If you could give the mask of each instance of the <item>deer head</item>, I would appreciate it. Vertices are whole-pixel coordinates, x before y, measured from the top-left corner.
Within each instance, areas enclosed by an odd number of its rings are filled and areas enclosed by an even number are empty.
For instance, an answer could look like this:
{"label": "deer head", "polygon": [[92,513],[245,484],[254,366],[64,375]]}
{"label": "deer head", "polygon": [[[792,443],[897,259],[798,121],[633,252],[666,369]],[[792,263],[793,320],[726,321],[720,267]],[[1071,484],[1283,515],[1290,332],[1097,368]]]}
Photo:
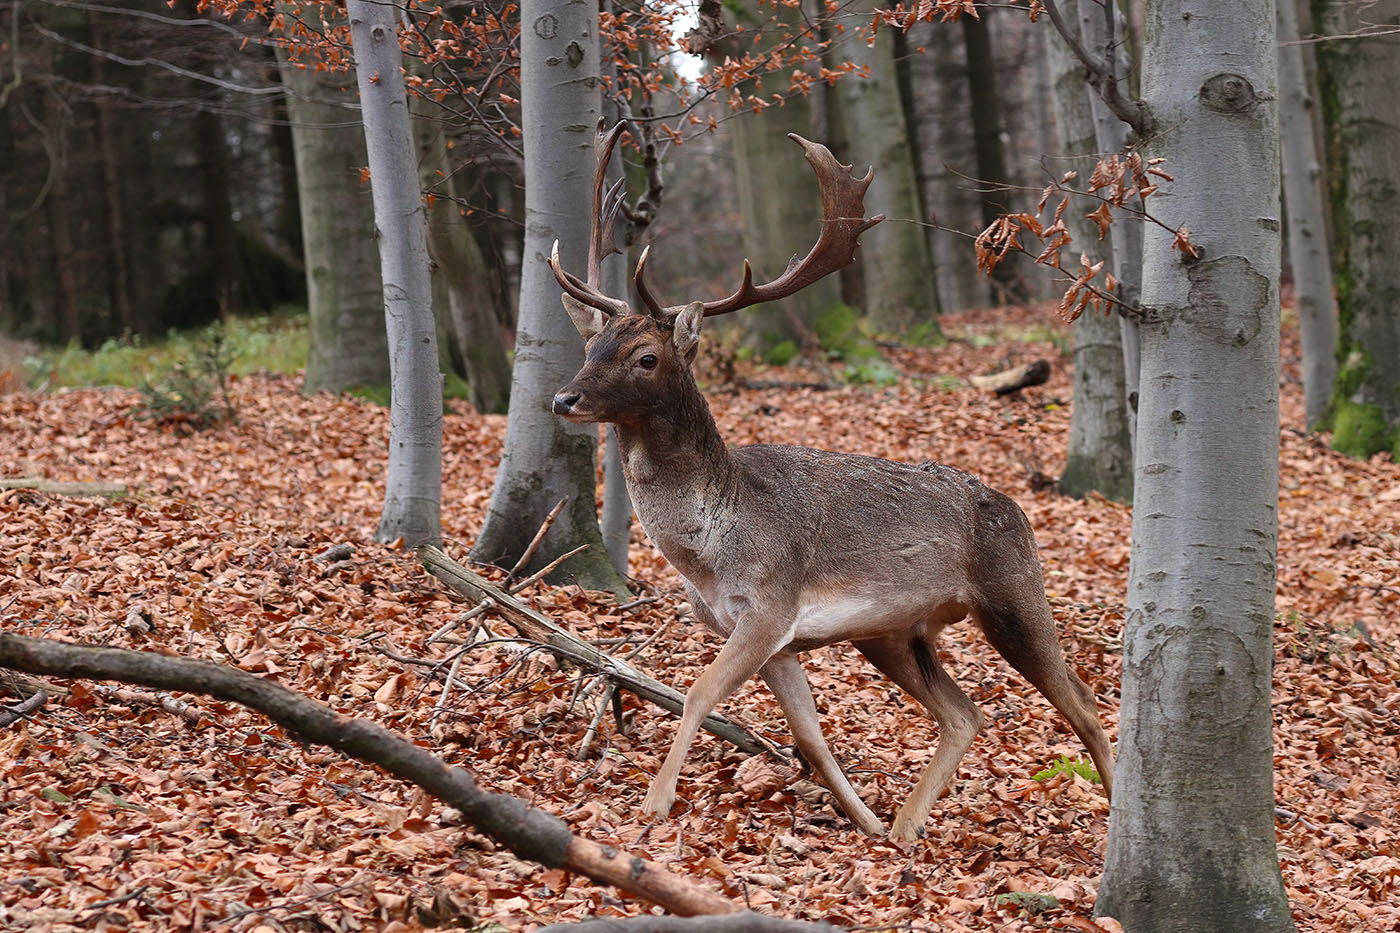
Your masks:
{"label": "deer head", "polygon": [[793,257],[786,270],[773,281],[755,286],[751,265],[746,259],[740,288],[726,298],[667,307],[659,302],[644,279],[649,246],[641,252],[634,274],[634,285],[646,308],[637,313],[626,300],[606,295],[599,288],[601,262],[616,249],[614,232],[622,201],[622,181],[605,191],[606,169],[625,124],[619,123],[607,132],[598,132],[593,189],[593,222],[586,282],[563,269],[559,259],[557,240],[547,262],[564,291],[561,301],[586,343],[586,363],[576,378],[554,397],[554,412],[577,422],[620,421],[672,403],[667,387],[687,373],[695,357],[703,318],[785,298],[852,262],[860,233],[885,219],[883,215],[865,218],[863,198],[873,176],[871,171],[858,178],[824,146],[793,134],[818,178],[823,209],[822,226],[817,241],[804,258]]}

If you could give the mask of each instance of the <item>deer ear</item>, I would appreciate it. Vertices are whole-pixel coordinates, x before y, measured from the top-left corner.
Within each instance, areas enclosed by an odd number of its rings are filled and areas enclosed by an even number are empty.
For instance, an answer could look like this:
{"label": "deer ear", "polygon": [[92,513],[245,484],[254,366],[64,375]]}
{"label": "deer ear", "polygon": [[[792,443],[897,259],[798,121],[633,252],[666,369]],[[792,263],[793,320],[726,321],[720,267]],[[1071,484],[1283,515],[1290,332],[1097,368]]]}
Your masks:
{"label": "deer ear", "polygon": [[687,364],[693,362],[697,353],[699,337],[704,314],[704,305],[699,301],[688,304],[675,318],[673,326],[673,343],[677,352]]}
{"label": "deer ear", "polygon": [[567,293],[561,293],[561,299],[564,307],[579,333],[586,341],[602,330],[606,323],[606,318],[601,311],[586,305]]}

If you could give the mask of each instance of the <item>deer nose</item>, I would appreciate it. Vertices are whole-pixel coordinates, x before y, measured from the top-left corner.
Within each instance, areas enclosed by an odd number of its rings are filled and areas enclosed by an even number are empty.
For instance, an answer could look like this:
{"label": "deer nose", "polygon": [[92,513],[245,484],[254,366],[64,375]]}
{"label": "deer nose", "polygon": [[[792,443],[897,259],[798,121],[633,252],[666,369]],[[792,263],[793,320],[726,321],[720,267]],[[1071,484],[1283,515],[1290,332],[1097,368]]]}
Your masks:
{"label": "deer nose", "polygon": [[581,398],[581,392],[564,390],[556,394],[553,399],[553,413],[561,415],[566,415],[570,413],[573,408]]}

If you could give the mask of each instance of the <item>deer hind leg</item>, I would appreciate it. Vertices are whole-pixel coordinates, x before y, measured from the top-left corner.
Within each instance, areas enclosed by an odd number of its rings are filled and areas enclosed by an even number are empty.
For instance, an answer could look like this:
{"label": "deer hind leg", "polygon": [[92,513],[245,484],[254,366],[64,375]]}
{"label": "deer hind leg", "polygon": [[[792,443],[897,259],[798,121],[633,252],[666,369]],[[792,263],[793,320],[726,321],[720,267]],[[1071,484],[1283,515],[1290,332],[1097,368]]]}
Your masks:
{"label": "deer hind leg", "polygon": [[972,744],[984,721],[983,714],[946,672],[937,658],[933,639],[921,634],[903,634],[882,639],[856,642],[856,647],[878,668],[923,705],[940,730],[937,748],[914,790],[897,813],[890,834],[894,841],[911,841],[921,836],[929,813],[936,799],[952,780],[960,762]]}
{"label": "deer hind leg", "polygon": [[820,722],[807,677],[798,658],[790,654],[778,654],[768,661],[760,671],[783,710],[798,749],[836,799],[840,808],[862,832],[874,836],[884,836],[885,826],[869,809],[856,793],[830,751],[821,730]]}
{"label": "deer hind leg", "polygon": [[990,605],[974,606],[972,614],[993,647],[1063,715],[1087,749],[1101,778],[1106,795],[1111,796],[1114,763],[1109,740],[1099,720],[1095,698],[1091,689],[1070,667],[1060,645],[1053,618],[1037,577],[1033,584],[1036,592],[1015,600],[999,600]]}

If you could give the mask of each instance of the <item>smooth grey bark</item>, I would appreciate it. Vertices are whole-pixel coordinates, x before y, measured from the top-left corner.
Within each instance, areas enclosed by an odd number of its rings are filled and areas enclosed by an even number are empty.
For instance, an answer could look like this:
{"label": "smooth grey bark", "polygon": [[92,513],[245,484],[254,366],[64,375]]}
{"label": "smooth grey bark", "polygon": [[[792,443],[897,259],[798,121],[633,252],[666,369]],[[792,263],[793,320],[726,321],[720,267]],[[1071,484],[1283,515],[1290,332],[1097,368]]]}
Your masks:
{"label": "smooth grey bark", "polygon": [[1338,373],[1325,426],[1333,431],[1333,447],[1349,455],[1364,458],[1383,450],[1400,460],[1400,265],[1394,252],[1400,239],[1400,92],[1400,0],[1378,0],[1374,3],[1320,2],[1322,15],[1315,17],[1326,35],[1351,35],[1370,30],[1374,35],[1321,44],[1318,55],[1328,135],[1337,272],[1337,298],[1339,313]]}
{"label": "smooth grey bark", "polygon": [[507,412],[511,374],[503,335],[499,325],[485,258],[462,213],[456,178],[449,161],[441,122],[434,119],[433,105],[417,96],[410,98],[421,188],[433,196],[428,207],[428,244],[434,282],[434,311],[454,345],[455,357],[460,360],[472,405],[481,413],[503,413]]}
{"label": "smooth grey bark", "polygon": [[1147,155],[1165,157],[1178,181],[1153,200],[1155,213],[1171,228],[1188,225],[1203,257],[1193,260],[1172,247],[1173,233],[1155,226],[1146,230],[1143,269],[1142,381],[1117,771],[1103,878],[1096,910],[1133,931],[1292,931],[1291,918],[1276,854],[1272,765],[1271,683],[1277,525],[1280,223],[1274,2],[1253,0],[1202,7],[1191,0],[1163,0],[1148,9],[1142,88],[1155,127]]}
{"label": "smooth grey bark", "polygon": [[[758,112],[744,113],[726,122],[733,151],[743,225],[742,240],[744,254],[752,264],[755,281],[768,281],[781,274],[794,254],[803,255],[820,231],[821,201],[817,185],[800,161],[801,150],[785,137],[790,133],[813,137],[812,104],[805,95],[792,95],[780,106],[774,105]],[[748,308],[738,317],[747,343],[762,355],[786,341],[800,348],[811,339],[813,323],[822,312],[841,302],[839,277],[829,276],[782,301]],[[734,44],[714,48],[716,55],[761,53],[767,46],[753,47],[747,37],[755,25],[772,21],[792,30],[800,29],[801,10],[780,6],[777,14],[751,0],[743,0],[728,9],[746,30]],[[745,93],[769,94],[786,91],[787,76],[780,73],[769,76],[761,89],[746,84]],[[738,288],[742,269],[735,268],[728,289]]]}
{"label": "smooth grey bark", "polygon": [[[600,529],[609,559],[618,573],[625,577],[629,574],[630,533],[633,515],[633,507],[625,480],[619,446],[614,426],[609,425],[604,428],[604,476],[603,503],[600,515]],[[602,292],[609,295],[626,296],[630,294],[630,280],[627,263],[628,253],[611,256],[604,261],[601,271]],[[610,166],[609,181],[610,186],[622,174],[621,158],[614,158]]]}
{"label": "smooth grey bark", "polygon": [[[1090,310],[1078,317],[1073,327],[1074,355],[1074,383],[1067,459],[1058,482],[1059,492],[1081,498],[1093,491],[1116,501],[1132,500],[1132,441],[1125,400],[1122,345],[1119,326],[1115,318]],[[1047,49],[1059,139],[1054,165],[1059,170],[1076,170],[1087,181],[1093,169],[1097,145],[1089,88],[1081,66],[1059,35],[1050,35]],[[1097,207],[1085,197],[1073,200],[1063,217],[1074,243],[1070,257],[1086,254],[1092,263],[1106,260],[1110,244],[1100,240],[1098,225],[1085,216]],[[1066,259],[1077,269],[1077,259]]]}
{"label": "smooth grey bark", "polygon": [[524,551],[554,505],[563,497],[569,501],[541,543],[530,567],[538,568],[583,543],[591,547],[562,566],[555,577],[575,580],[588,589],[625,591],[625,584],[609,560],[601,538],[596,509],[596,426],[571,424],[551,413],[551,399],[582,367],[582,341],[560,303],[561,290],[544,261],[557,239],[564,268],[585,269],[590,232],[590,209],[595,130],[600,112],[598,18],[596,5],[565,0],[524,0],[521,9],[522,114],[525,162],[525,232],[514,367],[506,439],[486,520],[471,553],[474,561],[515,561]]}
{"label": "smooth grey bark", "polygon": [[[893,29],[884,28],[878,31],[873,44],[849,32],[847,41],[833,48],[836,56],[868,71],[868,76],[848,75],[835,85],[845,131],[845,161],[851,162],[857,176],[872,166],[875,172],[865,199],[872,212],[884,213],[889,219],[866,232],[856,258],[860,265],[864,316],[875,330],[904,334],[912,325],[922,324],[937,338],[938,298],[932,260],[922,228],[909,220],[922,218],[921,205],[895,67]],[[844,9],[849,16],[870,17],[876,5],[870,0],[859,0]]]}
{"label": "smooth grey bark", "polygon": [[1277,0],[1278,23],[1282,176],[1288,249],[1294,283],[1302,349],[1306,425],[1312,429],[1325,417],[1337,371],[1336,356],[1338,333],[1337,310],[1332,288],[1332,267],[1321,188],[1318,183],[1322,171],[1314,129],[1313,109],[1316,97],[1310,85],[1299,39],[1297,7],[1294,0]]}
{"label": "smooth grey bark", "polygon": [[[1114,5],[1106,7],[1101,0],[1077,0],[1076,14],[1081,38],[1086,48],[1101,61],[1106,60],[1108,47],[1112,45],[1117,49],[1115,56],[1120,65],[1117,75],[1120,96],[1126,100],[1132,98],[1130,74],[1123,45],[1125,19]],[[1137,220],[1121,219],[1110,228],[1109,237],[1110,251],[1108,268],[1118,280],[1117,298],[1128,308],[1136,308],[1140,304],[1143,251],[1143,224]],[[1136,444],[1137,403],[1140,389],[1140,339],[1137,321],[1129,314],[1117,313],[1123,362],[1125,411],[1130,438]],[[1095,134],[1100,155],[1122,152],[1130,140],[1130,127],[1116,116],[1098,93],[1090,93],[1090,104],[1095,126]]]}
{"label": "smooth grey bark", "polygon": [[291,125],[308,300],[309,350],[304,386],[305,393],[336,392],[359,386],[385,386],[390,381],[388,344],[384,321],[383,297],[371,199],[360,180],[360,169],[368,162],[352,75],[328,70],[320,72],[289,60],[285,48],[277,47],[281,80],[288,90],[286,105]]}
{"label": "smooth grey bark", "polygon": [[920,21],[911,25],[903,38],[909,54],[902,63],[907,75],[906,111],[925,220],[933,225],[925,230],[933,264],[940,311],[947,313],[988,305],[990,298],[989,282],[978,273],[973,238],[982,229],[979,199],[975,191],[976,155],[964,98],[967,76],[965,52],[959,32],[949,24]]}
{"label": "smooth grey bark", "polygon": [[346,6],[357,73],[383,282],[383,307],[390,357],[391,383],[390,430],[385,500],[375,539],[385,543],[401,539],[409,548],[441,541],[442,386],[433,314],[425,213],[416,170],[416,157],[402,70],[396,5],[376,0],[349,0]]}
{"label": "smooth grey bark", "polygon": [[[975,184],[978,189],[981,208],[981,229],[985,229],[1011,210],[1012,200],[1008,188],[1013,182],[1008,165],[1007,138],[998,86],[1002,79],[993,47],[990,28],[986,18],[990,11],[984,10],[981,18],[966,15],[960,18],[967,64],[967,118],[972,125],[976,158]],[[991,272],[991,277],[1001,300],[1024,298],[1024,283],[1019,281],[1018,263],[1013,252]]]}

